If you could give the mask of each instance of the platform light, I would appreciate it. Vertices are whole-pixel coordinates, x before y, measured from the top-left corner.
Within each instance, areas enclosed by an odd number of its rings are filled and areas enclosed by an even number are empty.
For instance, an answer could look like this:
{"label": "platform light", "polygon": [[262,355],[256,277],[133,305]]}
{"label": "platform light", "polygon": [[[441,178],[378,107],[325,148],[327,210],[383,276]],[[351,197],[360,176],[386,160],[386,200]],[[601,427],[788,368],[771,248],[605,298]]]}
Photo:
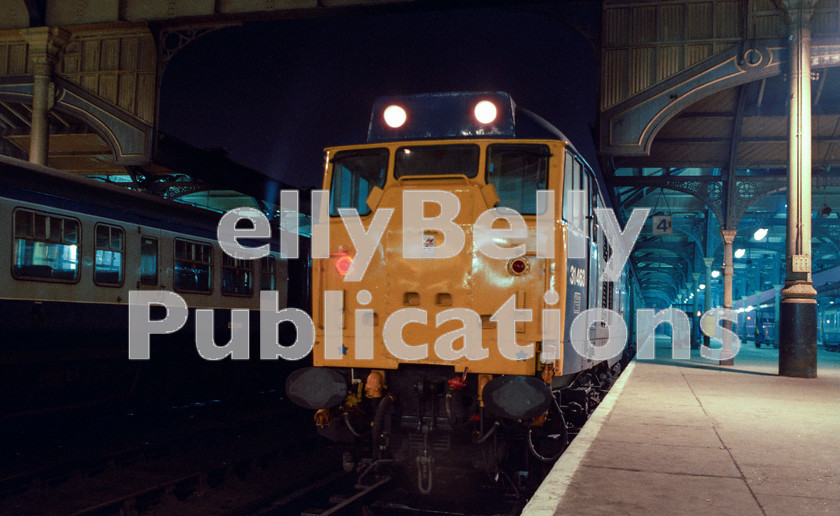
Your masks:
{"label": "platform light", "polygon": [[751,305],[747,306],[746,310],[749,311],[753,311],[754,309],[755,308]]}
{"label": "platform light", "polygon": [[753,236],[755,240],[759,241],[763,239],[767,236],[768,232],[768,229],[764,228],[759,228],[759,229],[755,231],[754,236]]}
{"label": "platform light", "polygon": [[491,101],[484,100],[477,103],[474,109],[475,118],[482,124],[488,124],[496,120],[497,112],[496,106]]}
{"label": "platform light", "polygon": [[704,290],[706,287],[706,285],[704,284],[700,284],[699,287],[700,290]]}
{"label": "platform light", "polygon": [[745,255],[746,251],[745,249],[741,248],[737,250],[736,250],[734,254],[734,257],[737,258],[741,258]]}
{"label": "platform light", "polygon": [[719,270],[715,270],[711,272],[711,277],[713,278],[717,278],[720,276],[720,272]]}
{"label": "platform light", "polygon": [[407,118],[406,111],[401,107],[397,105],[390,105],[383,112],[384,119],[387,125],[392,128],[399,128],[406,122]]}

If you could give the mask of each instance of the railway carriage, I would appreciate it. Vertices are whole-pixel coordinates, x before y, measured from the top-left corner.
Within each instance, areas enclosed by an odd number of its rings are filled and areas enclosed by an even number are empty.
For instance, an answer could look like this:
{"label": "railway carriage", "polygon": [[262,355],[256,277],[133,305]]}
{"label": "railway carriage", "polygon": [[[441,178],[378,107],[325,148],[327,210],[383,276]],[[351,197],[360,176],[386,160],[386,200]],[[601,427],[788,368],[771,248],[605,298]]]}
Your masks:
{"label": "railway carriage", "polygon": [[[313,246],[317,246],[318,219],[328,233],[329,250],[313,260],[313,319],[316,332],[312,368],[299,369],[287,379],[287,395],[295,402],[316,411],[315,419],[321,433],[334,440],[363,441],[370,455],[358,465],[364,474],[394,461],[405,466],[421,493],[430,493],[444,468],[477,467],[496,479],[519,477],[518,485],[532,467],[555,459],[619,372],[621,354],[601,359],[576,351],[570,340],[573,322],[580,316],[590,344],[603,345],[611,334],[604,321],[585,318],[593,307],[624,315],[629,305],[627,272],[616,281],[602,281],[601,275],[611,251],[594,211],[607,206],[594,173],[564,135],[538,116],[517,107],[505,92],[418,95],[382,98],[375,103],[366,144],[328,148],[323,186],[330,198],[314,216]],[[361,230],[380,238],[373,253],[361,249]]]}
{"label": "railway carriage", "polygon": [[[263,381],[267,388],[278,381],[277,370],[288,365],[225,360],[221,363],[204,361],[195,350],[194,309],[214,309],[214,339],[221,346],[230,339],[231,309],[251,310],[250,331],[258,332],[259,290],[278,290],[281,307],[286,305],[287,263],[276,250],[260,260],[234,260],[222,252],[216,239],[216,226],[222,214],[0,156],[0,239],[6,251],[0,253],[0,273],[7,276],[0,283],[0,369],[0,412],[4,417],[97,403],[141,390],[144,395],[185,400],[189,396],[220,396]],[[175,334],[151,336],[151,360],[134,361],[128,360],[128,292],[144,290],[174,291],[185,300],[191,311],[187,324]],[[164,316],[153,308],[152,318]]]}
{"label": "railway carriage", "polygon": [[834,305],[830,305],[823,310],[820,316],[820,335],[823,346],[826,350],[833,351],[840,351],[840,311]]}

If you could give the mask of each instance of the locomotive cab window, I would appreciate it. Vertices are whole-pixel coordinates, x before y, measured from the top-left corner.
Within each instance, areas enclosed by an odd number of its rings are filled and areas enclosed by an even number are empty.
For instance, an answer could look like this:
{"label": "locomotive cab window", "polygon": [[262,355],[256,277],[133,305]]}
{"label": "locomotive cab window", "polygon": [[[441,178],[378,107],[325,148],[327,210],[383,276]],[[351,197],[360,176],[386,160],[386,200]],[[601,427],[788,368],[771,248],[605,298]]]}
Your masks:
{"label": "locomotive cab window", "polygon": [[14,214],[13,277],[22,279],[48,280],[70,282],[79,281],[79,258],[80,226],[78,220],[19,209]]}
{"label": "locomotive cab window", "polygon": [[251,296],[253,289],[253,260],[236,259],[223,252],[222,267],[222,295]]}
{"label": "locomotive cab window", "polygon": [[395,178],[406,176],[437,175],[463,175],[471,178],[476,176],[478,171],[480,148],[476,145],[458,144],[460,145],[442,145],[401,147],[396,152],[394,174]]}
{"label": "locomotive cab window", "polygon": [[536,191],[547,189],[548,163],[550,152],[547,145],[529,145],[495,144],[488,147],[487,171],[487,182],[494,186],[500,199],[498,206],[508,207],[523,215],[536,215]]}
{"label": "locomotive cab window", "polygon": [[97,285],[120,286],[123,282],[124,260],[125,255],[124,248],[124,232],[122,228],[98,223],[95,228],[95,248],[94,281]]}
{"label": "locomotive cab window", "polygon": [[175,290],[188,292],[211,293],[212,263],[212,245],[175,239],[175,271],[174,284]]}
{"label": "locomotive cab window", "polygon": [[333,165],[330,192],[330,216],[339,216],[338,208],[355,208],[361,216],[371,214],[366,202],[371,191],[374,186],[382,188],[385,183],[388,160],[388,149],[372,149],[363,151],[347,151],[338,153],[332,161]]}

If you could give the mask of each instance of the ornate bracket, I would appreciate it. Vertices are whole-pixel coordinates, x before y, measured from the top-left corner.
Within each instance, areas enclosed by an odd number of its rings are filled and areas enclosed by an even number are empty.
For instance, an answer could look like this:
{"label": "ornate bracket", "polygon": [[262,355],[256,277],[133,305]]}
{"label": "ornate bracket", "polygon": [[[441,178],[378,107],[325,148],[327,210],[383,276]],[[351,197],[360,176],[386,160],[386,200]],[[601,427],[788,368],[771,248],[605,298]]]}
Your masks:
{"label": "ornate bracket", "polygon": [[178,51],[194,41],[207,34],[225,28],[242,25],[237,23],[232,23],[228,24],[223,24],[193,28],[164,28],[159,31],[157,35],[158,61],[161,73],[161,75],[168,63]]}

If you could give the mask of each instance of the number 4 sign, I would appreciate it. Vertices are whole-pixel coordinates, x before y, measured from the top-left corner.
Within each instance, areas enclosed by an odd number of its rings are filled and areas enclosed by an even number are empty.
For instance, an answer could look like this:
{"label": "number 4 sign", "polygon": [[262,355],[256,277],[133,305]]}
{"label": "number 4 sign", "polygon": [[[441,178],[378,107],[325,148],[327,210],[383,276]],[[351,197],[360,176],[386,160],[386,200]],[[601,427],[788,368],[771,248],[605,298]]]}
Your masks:
{"label": "number 4 sign", "polygon": [[652,226],[653,224],[652,233],[655,235],[670,235],[672,232],[672,221],[670,215],[654,215],[652,218]]}

